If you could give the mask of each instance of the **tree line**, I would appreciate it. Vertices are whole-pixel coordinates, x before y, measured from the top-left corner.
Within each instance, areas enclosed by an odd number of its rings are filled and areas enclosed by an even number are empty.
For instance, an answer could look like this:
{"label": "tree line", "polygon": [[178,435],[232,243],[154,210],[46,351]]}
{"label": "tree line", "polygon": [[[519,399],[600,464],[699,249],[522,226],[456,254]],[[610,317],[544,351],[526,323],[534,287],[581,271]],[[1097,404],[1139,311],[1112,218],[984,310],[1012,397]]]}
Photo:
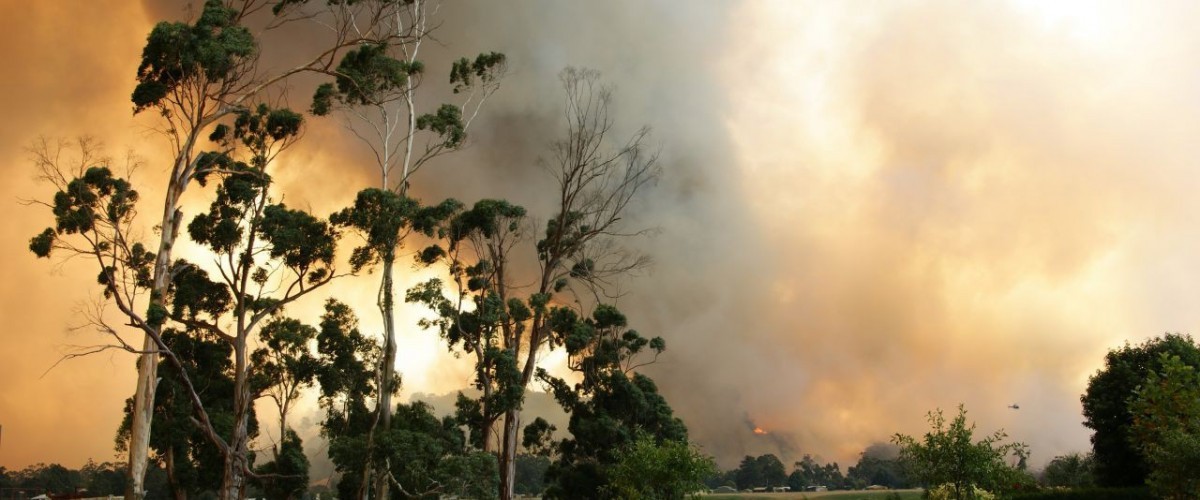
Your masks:
{"label": "tree line", "polygon": [[[676,498],[696,489],[712,461],[688,444],[686,428],[640,368],[657,359],[667,344],[637,332],[613,304],[621,279],[649,262],[622,242],[647,230],[626,223],[634,199],[660,175],[657,155],[646,147],[649,130],[614,138],[610,89],[593,70],[563,70],[563,129],[541,165],[556,186],[542,194],[554,208],[538,215],[503,199],[425,201],[412,196],[416,173],[464,145],[474,119],[501,84],[507,61],[503,54],[487,52],[453,61],[444,85],[454,100],[431,105],[425,86],[436,85],[419,56],[437,24],[436,1],[206,0],[191,21],[159,22],[147,36],[131,97],[135,114],[153,114],[172,151],[161,184],[146,184],[131,177],[143,160],[134,155],[118,166],[95,141],[40,142],[33,149],[40,176],[56,192],[40,203],[53,215],[53,225],[31,239],[29,249],[39,257],[81,258],[93,264],[102,297],[85,318],[111,342],[72,355],[117,348],[138,355],[136,384],[117,437],[117,448],[128,456],[126,499],[146,497],[148,471],[161,470],[171,498],[202,494],[243,499],[252,488],[271,498],[296,498],[308,489],[308,459],[288,417],[303,390],[316,390],[323,415],[320,428],[339,477],[334,487],[339,498],[514,497],[520,462],[544,464],[545,496],[552,498],[615,498],[650,488]],[[362,188],[344,209],[325,216],[286,204],[277,179],[280,158],[300,140],[309,121],[328,115],[342,118],[374,159],[380,183]],[[473,360],[475,397],[459,393],[455,414],[438,418],[424,402],[398,403],[396,310],[399,300],[428,307],[430,316],[409,327],[436,331],[450,351]],[[364,332],[357,321],[361,306],[328,298],[317,325],[288,316],[289,306],[346,276],[369,273],[380,277],[375,302],[383,332]],[[294,66],[276,69],[261,56],[279,27],[302,25],[323,35],[325,42]],[[525,419],[521,410],[526,391],[534,382],[547,388],[571,419],[564,435],[541,418]],[[279,96],[302,74],[321,76],[307,110],[290,110]],[[269,451],[252,449],[261,429],[255,401],[272,400],[279,433]],[[420,268],[435,266],[442,277],[398,290],[396,265],[403,261]],[[559,378],[542,369],[538,362],[551,349],[565,352],[572,378]],[[174,251],[185,240],[204,249],[209,259],[191,263]],[[207,208],[188,215],[182,201],[188,192],[209,199]],[[361,243],[343,260],[336,252],[347,233]],[[138,210],[151,206],[155,230],[147,234]],[[164,195],[160,206],[140,196],[148,185]],[[657,470],[634,464],[664,461],[673,466]],[[104,311],[116,307],[120,322]]]}
{"label": "tree line", "polygon": [[931,430],[920,436],[895,434],[890,445],[875,445],[861,453],[858,462],[844,473],[836,462],[821,464],[809,454],[794,463],[791,472],[775,454],[744,457],[737,468],[709,476],[704,482],[709,489],[725,488],[740,491],[786,487],[798,492],[812,487],[835,489],[860,489],[873,485],[891,488],[922,487],[926,498],[951,499],[1010,498],[1046,499],[1087,498],[1139,499],[1150,498],[1200,498],[1200,480],[1195,472],[1200,465],[1200,348],[1190,336],[1169,334],[1108,351],[1102,368],[1089,378],[1087,389],[1081,398],[1085,426],[1093,430],[1091,451],[1056,456],[1040,471],[1031,471],[1027,464],[1032,451],[1026,443],[1010,441],[1003,429],[982,435],[968,419],[966,408],[960,405],[952,417],[937,409],[926,414]]}

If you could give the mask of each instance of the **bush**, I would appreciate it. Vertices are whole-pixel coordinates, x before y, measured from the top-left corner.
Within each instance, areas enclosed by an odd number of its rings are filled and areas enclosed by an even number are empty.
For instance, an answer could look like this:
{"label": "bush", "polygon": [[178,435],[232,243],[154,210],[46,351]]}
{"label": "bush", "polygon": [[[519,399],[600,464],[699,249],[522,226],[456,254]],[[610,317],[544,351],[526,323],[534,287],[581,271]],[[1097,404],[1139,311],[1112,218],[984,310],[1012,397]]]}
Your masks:
{"label": "bush", "polygon": [[[952,483],[946,483],[927,490],[926,498],[930,500],[952,500],[960,498],[979,500],[993,500],[997,497],[991,493],[977,486],[972,485],[968,485],[964,487],[959,487]],[[961,492],[957,489],[961,488]]]}

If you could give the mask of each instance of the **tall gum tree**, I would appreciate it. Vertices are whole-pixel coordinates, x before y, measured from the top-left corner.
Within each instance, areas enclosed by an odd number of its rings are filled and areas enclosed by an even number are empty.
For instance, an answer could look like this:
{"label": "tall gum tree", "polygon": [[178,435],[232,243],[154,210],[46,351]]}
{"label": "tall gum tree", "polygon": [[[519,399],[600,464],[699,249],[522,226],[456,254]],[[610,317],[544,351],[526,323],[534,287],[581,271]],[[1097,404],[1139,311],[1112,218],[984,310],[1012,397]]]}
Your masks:
{"label": "tall gum tree", "polygon": [[[119,341],[114,346],[139,355],[129,441],[129,500],[143,496],[159,356],[173,357],[161,337],[161,322],[171,281],[174,246],[184,218],[180,202],[200,169],[198,149],[203,138],[223,120],[297,73],[314,72],[329,74],[347,49],[365,44],[389,45],[397,38],[373,28],[396,14],[402,2],[371,0],[351,2],[310,2],[303,0],[206,0],[192,22],[160,22],[149,34],[136,75],[138,83],[132,95],[135,114],[152,109],[161,117],[161,129],[172,151],[157,230],[158,242],[136,248],[128,237],[129,224],[106,221],[95,227],[60,228],[55,234],[88,235],[73,249],[94,257],[100,267],[106,298],[115,304],[131,325],[144,335],[141,344]],[[295,66],[271,71],[259,58],[258,38],[245,24],[253,17],[262,21],[262,34],[294,21],[313,21],[329,34],[326,41]],[[52,235],[44,233],[30,245],[48,251],[56,245]],[[70,177],[57,175],[64,188]]]}
{"label": "tall gum tree", "polygon": [[471,415],[477,429],[474,434],[486,440],[492,422],[502,418],[498,449],[502,499],[513,499],[523,393],[535,377],[539,356],[545,348],[554,348],[550,322],[554,312],[569,303],[581,308],[615,298],[618,279],[649,264],[646,257],[620,246],[620,239],[647,232],[626,227],[625,213],[641,188],[656,180],[660,172],[656,154],[647,153],[645,143],[650,132],[644,127],[621,143],[611,137],[614,122],[609,112],[613,93],[596,71],[567,68],[559,75],[565,92],[564,133],[551,147],[551,156],[541,164],[556,182],[556,207],[531,251],[538,270],[532,286],[522,286],[509,267],[516,242],[535,231],[521,228],[524,211],[498,201],[484,201],[451,223],[447,249],[431,248],[422,253],[426,260],[446,259],[456,286],[449,299],[442,297],[440,279],[426,283],[409,292],[409,300],[425,303],[440,313],[435,323],[453,348],[458,345],[476,358],[476,384],[484,391],[484,399],[473,402],[460,398],[460,415]]}
{"label": "tall gum tree", "polygon": [[[334,219],[362,234],[366,243],[356,251],[355,269],[378,265],[381,271],[377,302],[383,325],[383,354],[378,371],[377,417],[369,435],[390,429],[393,409],[392,398],[399,386],[395,371],[395,360],[397,352],[395,314],[395,260],[414,222],[403,220],[413,212],[401,210],[368,211],[385,207],[416,206],[407,194],[412,176],[436,157],[461,148],[471,124],[490,96],[496,92],[505,69],[505,56],[492,52],[453,61],[448,83],[458,102],[441,104],[434,109],[423,109],[419,90],[425,75],[425,66],[420,58],[421,48],[430,39],[440,2],[425,0],[404,1],[395,14],[373,28],[398,41],[391,44],[365,44],[349,52],[336,69],[333,82],[321,85],[314,94],[312,111],[320,116],[338,108],[346,117],[346,126],[372,153],[380,178],[379,186],[360,192],[355,214],[345,212]],[[388,498],[387,464],[373,464],[373,488],[377,497]],[[368,438],[368,450],[375,440]],[[367,495],[365,486],[359,495]]]}
{"label": "tall gum tree", "polygon": [[[224,151],[200,153],[194,178],[200,185],[215,177],[221,180],[209,209],[195,216],[187,227],[190,238],[211,252],[218,277],[212,280],[207,269],[179,259],[171,264],[167,291],[160,302],[151,304],[145,317],[129,314],[132,294],[149,289],[150,265],[156,258],[130,237],[137,194],[130,183],[102,166],[92,166],[66,183],[54,197],[53,209],[57,224],[32,240],[31,249],[42,256],[57,248],[94,256],[103,268],[99,278],[107,297],[113,299],[138,327],[152,327],[164,334],[172,329],[205,336],[227,344],[231,358],[232,404],[228,414],[229,429],[218,429],[193,383],[183,360],[160,335],[158,352],[171,362],[191,402],[194,423],[219,452],[223,462],[220,498],[239,498],[244,492],[246,476],[251,472],[248,459],[252,405],[259,395],[249,354],[249,338],[262,322],[282,312],[285,306],[333,280],[333,259],[337,233],[324,221],[271,200],[267,170],[276,156],[301,133],[302,116],[293,112],[260,105],[253,110],[239,110],[231,123],[218,125],[210,136]],[[94,322],[120,340],[116,330],[97,313]],[[130,418],[129,432],[134,432],[135,413]]]}

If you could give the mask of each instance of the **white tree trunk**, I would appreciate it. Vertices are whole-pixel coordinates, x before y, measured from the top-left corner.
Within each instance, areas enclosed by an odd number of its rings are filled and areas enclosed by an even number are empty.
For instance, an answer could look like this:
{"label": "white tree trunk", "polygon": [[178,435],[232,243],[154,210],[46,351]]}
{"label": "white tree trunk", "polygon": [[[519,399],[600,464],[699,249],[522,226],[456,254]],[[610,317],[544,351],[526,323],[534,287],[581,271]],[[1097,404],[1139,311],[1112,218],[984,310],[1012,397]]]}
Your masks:
{"label": "white tree trunk", "polygon": [[[382,361],[382,372],[379,391],[378,409],[380,413],[378,433],[389,431],[392,418],[392,393],[391,388],[395,370],[396,344],[395,332],[393,284],[394,278],[394,258],[384,257],[380,307],[384,325],[384,347]],[[376,498],[383,500],[389,498],[390,483],[389,478],[389,462],[385,459],[375,464],[376,469],[374,494]]]}
{"label": "white tree trunk", "polygon": [[158,360],[157,355],[150,352],[157,350],[157,345],[149,335],[144,337],[143,350],[148,352],[139,356],[136,392],[134,396],[134,406],[131,417],[130,441],[128,446],[129,454],[129,485],[125,498],[129,500],[139,500],[145,496],[144,479],[148,465],[148,454],[156,385]]}

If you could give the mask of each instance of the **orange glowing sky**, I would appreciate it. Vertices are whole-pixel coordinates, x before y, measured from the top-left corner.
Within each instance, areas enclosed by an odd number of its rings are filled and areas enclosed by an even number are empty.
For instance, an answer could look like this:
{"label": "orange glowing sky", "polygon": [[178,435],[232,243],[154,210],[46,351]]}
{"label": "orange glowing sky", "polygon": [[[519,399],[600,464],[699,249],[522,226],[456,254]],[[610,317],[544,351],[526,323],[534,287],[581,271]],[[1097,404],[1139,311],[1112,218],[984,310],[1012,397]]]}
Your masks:
{"label": "orange glowing sky", "polygon": [[[851,461],[858,451],[897,432],[919,432],[925,411],[964,403],[983,431],[1000,428],[1032,446],[1035,463],[1088,446],[1077,399],[1108,348],[1167,332],[1194,332],[1200,320],[1200,96],[1200,7],[1188,2],[899,1],[895,2],[625,2],[447,3],[444,52],[502,50],[514,62],[509,81],[483,118],[469,148],[417,183],[424,194],[468,199],[507,196],[538,210],[536,158],[555,125],[555,73],[567,63],[600,69],[617,87],[618,119],[625,127],[650,124],[661,147],[665,176],[632,218],[663,231],[638,245],[656,259],[654,271],[631,281],[622,305],[639,331],[668,338],[667,356],[648,370],[704,448],[724,458],[769,452]],[[17,203],[20,198],[44,195],[23,149],[39,136],[95,135],[116,155],[133,146],[149,163],[138,175],[149,183],[162,174],[162,146],[148,119],[132,117],[128,97],[144,36],[157,18],[181,15],[181,1],[1,2],[0,160],[9,178],[0,188],[12,214],[1,225],[6,278],[0,288],[0,466],[112,459],[112,438],[132,382],[133,358],[117,353],[70,361],[43,375],[68,345],[96,342],[91,331],[70,331],[76,309],[96,297],[92,270],[82,263],[38,261],[26,250],[27,239],[49,223],[48,213]],[[334,122],[314,122],[279,176],[289,201],[325,214],[348,202],[354,191],[374,181],[357,147]],[[469,382],[464,364],[445,355],[434,334],[406,329],[397,363],[405,376],[405,394],[454,391]],[[373,276],[345,280],[334,291],[373,326]],[[411,323],[422,311],[406,310],[403,320]]]}

